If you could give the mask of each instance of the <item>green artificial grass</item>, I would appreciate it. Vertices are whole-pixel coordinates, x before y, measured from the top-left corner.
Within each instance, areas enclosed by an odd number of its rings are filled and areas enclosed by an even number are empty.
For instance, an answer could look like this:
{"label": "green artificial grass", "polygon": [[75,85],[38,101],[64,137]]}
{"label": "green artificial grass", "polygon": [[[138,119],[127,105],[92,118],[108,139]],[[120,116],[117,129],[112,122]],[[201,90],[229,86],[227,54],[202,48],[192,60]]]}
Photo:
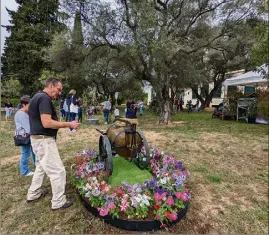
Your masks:
{"label": "green artificial grass", "polygon": [[113,172],[108,182],[111,186],[119,185],[122,182],[126,181],[130,184],[132,185],[136,183],[143,183],[147,180],[152,178],[152,175],[146,170],[142,170],[139,168],[133,163],[127,160],[122,157],[116,157],[118,158],[113,158]]}

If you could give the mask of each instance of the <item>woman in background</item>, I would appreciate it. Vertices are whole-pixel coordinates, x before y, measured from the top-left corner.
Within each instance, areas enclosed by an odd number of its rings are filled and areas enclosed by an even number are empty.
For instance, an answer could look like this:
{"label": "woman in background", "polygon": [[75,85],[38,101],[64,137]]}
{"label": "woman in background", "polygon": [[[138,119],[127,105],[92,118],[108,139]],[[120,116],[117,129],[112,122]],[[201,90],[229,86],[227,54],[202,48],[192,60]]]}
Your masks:
{"label": "woman in background", "polygon": [[[20,102],[22,106],[22,108],[17,111],[14,118],[16,127],[16,132],[20,135],[26,133],[30,134],[30,127],[28,111],[28,106],[30,101],[30,97],[26,96],[23,96],[20,100]],[[29,170],[28,164],[29,160],[31,154],[32,156],[32,160],[35,165],[35,155],[32,150],[31,144],[27,144],[29,145],[24,145],[20,146],[21,150],[20,170],[20,174],[23,176],[31,176],[35,173],[34,172]]]}

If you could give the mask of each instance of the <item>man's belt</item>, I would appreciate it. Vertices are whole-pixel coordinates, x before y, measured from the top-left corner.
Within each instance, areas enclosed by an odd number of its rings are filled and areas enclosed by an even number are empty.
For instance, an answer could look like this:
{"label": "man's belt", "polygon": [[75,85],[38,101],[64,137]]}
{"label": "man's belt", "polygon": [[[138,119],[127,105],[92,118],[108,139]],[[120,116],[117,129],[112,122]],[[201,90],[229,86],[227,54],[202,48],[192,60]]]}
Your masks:
{"label": "man's belt", "polygon": [[54,138],[55,140],[55,137],[53,136],[39,135],[31,135],[31,138],[36,139],[41,139]]}

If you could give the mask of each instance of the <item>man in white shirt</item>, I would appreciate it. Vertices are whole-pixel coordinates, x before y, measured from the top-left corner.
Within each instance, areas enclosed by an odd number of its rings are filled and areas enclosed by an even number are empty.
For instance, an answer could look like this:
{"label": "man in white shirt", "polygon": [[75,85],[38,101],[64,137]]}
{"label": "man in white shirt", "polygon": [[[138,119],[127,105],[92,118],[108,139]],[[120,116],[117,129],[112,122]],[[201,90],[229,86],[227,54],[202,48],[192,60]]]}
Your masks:
{"label": "man in white shirt", "polygon": [[107,102],[106,100],[104,103],[103,113],[104,111],[104,121],[105,123],[103,124],[108,124],[109,119],[109,115],[111,108],[111,98],[109,98]]}

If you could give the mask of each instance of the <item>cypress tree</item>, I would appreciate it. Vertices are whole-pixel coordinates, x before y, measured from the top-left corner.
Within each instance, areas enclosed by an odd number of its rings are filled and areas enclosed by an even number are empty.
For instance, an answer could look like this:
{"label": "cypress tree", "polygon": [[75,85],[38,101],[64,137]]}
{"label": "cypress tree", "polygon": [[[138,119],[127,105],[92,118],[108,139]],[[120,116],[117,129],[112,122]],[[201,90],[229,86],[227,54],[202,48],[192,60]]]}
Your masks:
{"label": "cypress tree", "polygon": [[10,34],[5,43],[3,56],[2,57],[2,70],[4,79],[8,79],[14,77],[18,79],[23,87],[24,93],[31,95],[36,92],[40,85],[39,79],[42,70],[48,66],[43,60],[44,48],[45,48],[51,45],[53,34],[62,30],[66,26],[59,22],[59,14],[58,10],[59,6],[59,0],[15,0],[19,6],[17,11],[13,11],[6,9],[11,18],[10,25],[4,26]]}

